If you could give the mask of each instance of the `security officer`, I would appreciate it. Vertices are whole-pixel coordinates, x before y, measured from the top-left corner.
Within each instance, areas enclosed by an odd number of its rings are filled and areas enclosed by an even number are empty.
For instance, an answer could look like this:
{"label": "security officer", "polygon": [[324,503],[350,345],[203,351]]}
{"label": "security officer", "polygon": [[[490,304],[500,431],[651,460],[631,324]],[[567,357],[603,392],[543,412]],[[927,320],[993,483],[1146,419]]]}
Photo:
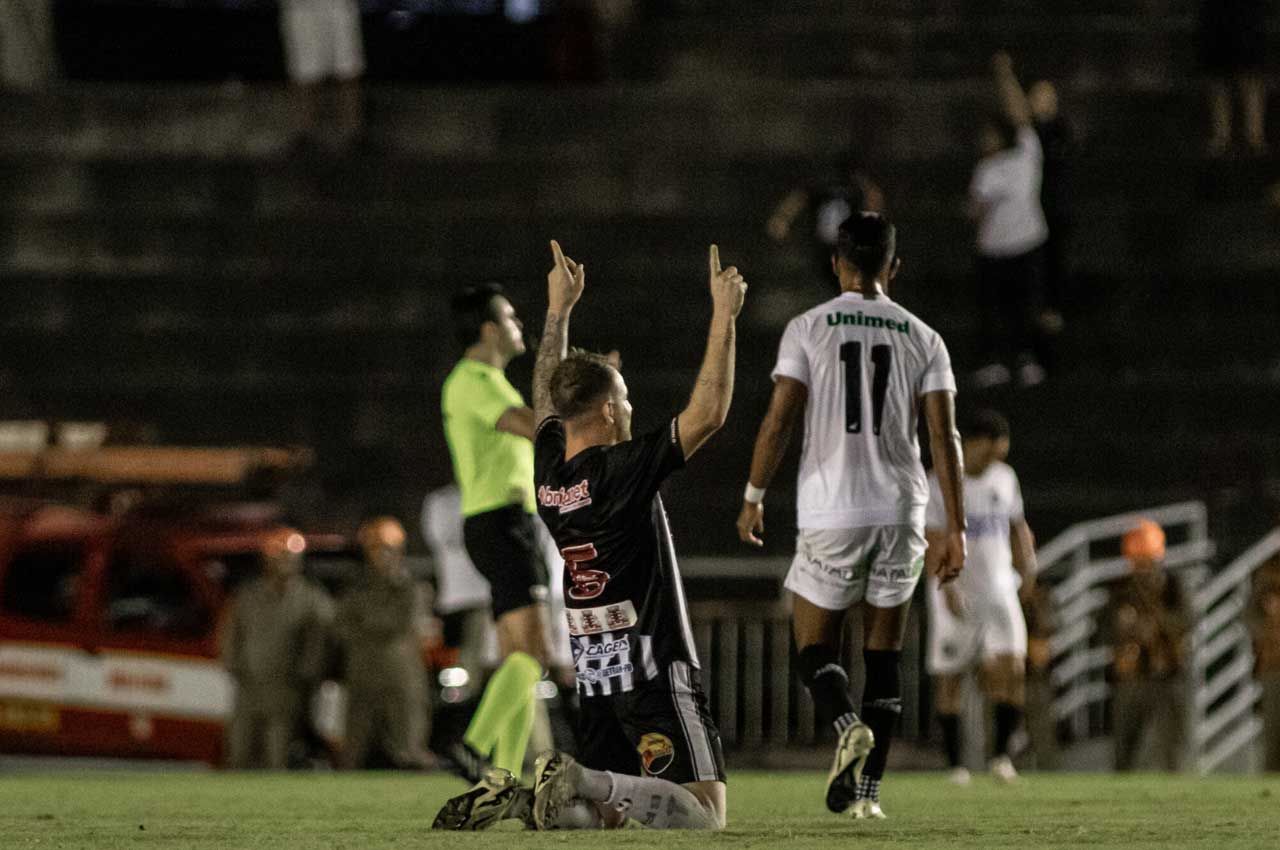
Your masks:
{"label": "security officer", "polygon": [[268,533],[261,546],[264,574],[245,585],[236,595],[221,640],[221,658],[236,684],[235,702],[227,734],[228,767],[239,768],[286,769],[290,743],[308,698],[321,678],[325,659],[326,636],[332,621],[332,605],[327,595],[300,575],[305,543],[303,536],[294,529],[282,528]]}
{"label": "security officer", "polygon": [[376,746],[396,767],[421,769],[430,766],[431,759],[424,749],[427,735],[427,694],[422,651],[427,619],[416,585],[403,564],[406,534],[399,521],[387,516],[369,520],[359,529],[358,540],[365,560],[365,571],[359,582],[340,599],[336,618],[338,634],[344,650],[348,704],[345,742],[339,764],[348,769],[363,767]]}

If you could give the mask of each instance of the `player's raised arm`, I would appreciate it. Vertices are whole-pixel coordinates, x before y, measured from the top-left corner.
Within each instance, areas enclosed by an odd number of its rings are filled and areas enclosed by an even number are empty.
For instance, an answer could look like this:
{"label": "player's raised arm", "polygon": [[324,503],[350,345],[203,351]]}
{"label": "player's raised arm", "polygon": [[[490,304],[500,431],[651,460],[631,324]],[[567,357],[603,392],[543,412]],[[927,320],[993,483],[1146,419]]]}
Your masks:
{"label": "player's raised arm", "polygon": [[946,518],[945,544],[936,551],[932,546],[926,553],[928,570],[944,584],[957,577],[963,568],[966,555],[966,523],[963,492],[962,453],[960,438],[955,422],[954,393],[947,389],[924,393],[924,408],[927,417],[934,468],[942,495]]}
{"label": "player's raised arm", "polygon": [[554,266],[548,273],[548,307],[541,340],[536,359],[533,377],[533,408],[535,426],[554,414],[550,394],[550,379],[556,368],[567,355],[569,317],[572,309],[583,293],[585,281],[585,265],[577,263],[565,256],[556,240],[551,240]]}
{"label": "player's raised arm", "polygon": [[768,409],[759,429],[753,452],[749,480],[736,526],[741,541],[759,547],[764,544],[758,535],[764,532],[763,509],[763,497],[784,458],[795,425],[805,410],[808,396],[808,387],[802,381],[780,375],[776,380]]}
{"label": "player's raised arm", "polygon": [[709,278],[713,309],[706,351],[689,403],[677,419],[681,446],[687,461],[726,420],[733,392],[736,345],[736,318],[743,304],[747,285],[734,265],[722,270],[717,245],[711,245],[709,251]]}

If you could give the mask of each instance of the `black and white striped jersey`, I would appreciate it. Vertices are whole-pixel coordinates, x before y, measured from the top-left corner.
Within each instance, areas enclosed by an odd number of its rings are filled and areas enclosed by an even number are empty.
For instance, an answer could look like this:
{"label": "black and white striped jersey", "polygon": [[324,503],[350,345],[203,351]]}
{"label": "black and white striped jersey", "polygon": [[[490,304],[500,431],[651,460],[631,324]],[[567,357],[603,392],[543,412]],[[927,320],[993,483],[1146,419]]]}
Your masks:
{"label": "black and white striped jersey", "polygon": [[658,489],[666,478],[685,464],[675,421],[635,439],[612,446],[595,446],[565,461],[565,429],[557,417],[542,422],[534,444],[538,511],[565,559],[564,586],[565,609],[579,690],[585,696],[605,696],[630,691],[636,684],[657,679],[673,661],[698,666],[684,593],[665,510]]}

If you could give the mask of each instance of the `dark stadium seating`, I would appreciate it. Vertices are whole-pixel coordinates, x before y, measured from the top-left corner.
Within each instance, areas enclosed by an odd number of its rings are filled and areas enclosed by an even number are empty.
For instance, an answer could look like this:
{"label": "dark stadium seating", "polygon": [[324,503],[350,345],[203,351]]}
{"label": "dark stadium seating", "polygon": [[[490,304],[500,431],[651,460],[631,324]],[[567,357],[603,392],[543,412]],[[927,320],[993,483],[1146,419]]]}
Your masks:
{"label": "dark stadium seating", "polygon": [[[536,332],[550,236],[588,266],[588,294],[574,326],[582,344],[621,348],[639,424],[655,424],[683,403],[702,349],[706,244],[715,239],[753,284],[743,322],[738,396],[729,427],[669,495],[682,548],[703,555],[737,550],[730,532],[777,337],[786,316],[824,295],[803,237],[777,248],[762,231],[773,203],[853,140],[885,189],[907,263],[897,296],[948,336],[959,372],[976,365],[965,189],[972,165],[974,120],[987,101],[986,57],[1007,47],[1030,73],[1059,78],[1066,107],[1086,133],[1078,171],[1077,288],[1057,381],[1032,391],[983,397],[1009,412],[1033,523],[1043,536],[1077,519],[1180,498],[1207,498],[1225,550],[1265,525],[1280,479],[1280,357],[1273,318],[1280,313],[1280,212],[1266,204],[1265,187],[1280,178],[1275,161],[1203,160],[1204,109],[1194,76],[1194,2],[910,0],[667,4],[679,13],[640,25],[628,50],[645,52],[663,79],[592,88],[373,89],[370,149],[341,161],[288,156],[283,91],[269,87],[74,84],[44,99],[3,96],[0,106],[0,407],[5,417],[112,418],[155,422],[167,442],[238,440],[314,442],[331,491],[412,515],[421,492],[449,476],[435,400],[453,354],[444,303],[453,287],[482,276],[507,282],[531,330]],[[770,547],[789,547],[788,484],[771,500]],[[514,366],[518,386],[527,387],[530,362]]]}

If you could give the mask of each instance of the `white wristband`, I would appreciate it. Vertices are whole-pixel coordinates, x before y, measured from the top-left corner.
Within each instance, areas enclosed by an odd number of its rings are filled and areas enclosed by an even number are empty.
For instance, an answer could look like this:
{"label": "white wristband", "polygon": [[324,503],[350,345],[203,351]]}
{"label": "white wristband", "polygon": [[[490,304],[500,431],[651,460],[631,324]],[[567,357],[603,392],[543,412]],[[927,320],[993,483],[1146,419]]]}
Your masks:
{"label": "white wristband", "polygon": [[749,481],[745,488],[744,497],[744,501],[754,504],[759,504],[762,502],[767,489],[754,487]]}

